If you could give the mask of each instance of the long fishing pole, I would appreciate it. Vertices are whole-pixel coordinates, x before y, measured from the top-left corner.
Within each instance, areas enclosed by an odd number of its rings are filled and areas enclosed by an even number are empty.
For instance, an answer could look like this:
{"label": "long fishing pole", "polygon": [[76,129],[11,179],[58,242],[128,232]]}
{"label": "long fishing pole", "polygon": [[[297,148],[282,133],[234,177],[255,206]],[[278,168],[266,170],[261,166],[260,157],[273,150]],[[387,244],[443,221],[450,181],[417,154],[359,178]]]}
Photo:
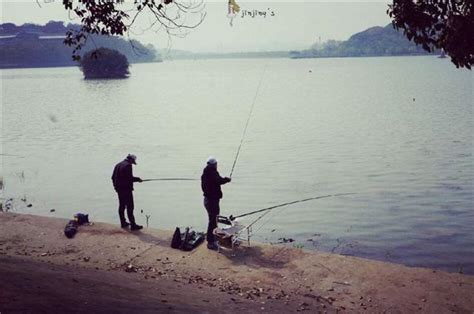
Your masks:
{"label": "long fishing pole", "polygon": [[[232,220],[243,217],[262,212],[271,210],[277,208],[294,204],[303,202],[307,202],[307,201],[320,199],[339,196],[349,195],[356,194],[354,193],[341,193],[339,194],[333,194],[327,195],[308,198],[289,202],[284,203],[257,210],[243,214],[236,216],[230,216],[229,219]],[[264,216],[265,215],[260,216],[257,220]]]}
{"label": "long fishing pole", "polygon": [[12,154],[0,154],[0,156],[15,157],[19,157],[24,158],[24,156]]}
{"label": "long fishing pole", "polygon": [[190,178],[156,178],[154,179],[146,179],[142,180],[142,182],[153,181],[194,181],[198,179]]}
{"label": "long fishing pole", "polygon": [[240,143],[233,163],[231,171],[229,177],[232,178],[232,175],[241,149],[246,133],[249,123],[250,119],[252,115],[255,104],[264,75],[266,71],[266,63],[265,65],[256,91],[252,104],[251,109],[248,116],[244,129]]}

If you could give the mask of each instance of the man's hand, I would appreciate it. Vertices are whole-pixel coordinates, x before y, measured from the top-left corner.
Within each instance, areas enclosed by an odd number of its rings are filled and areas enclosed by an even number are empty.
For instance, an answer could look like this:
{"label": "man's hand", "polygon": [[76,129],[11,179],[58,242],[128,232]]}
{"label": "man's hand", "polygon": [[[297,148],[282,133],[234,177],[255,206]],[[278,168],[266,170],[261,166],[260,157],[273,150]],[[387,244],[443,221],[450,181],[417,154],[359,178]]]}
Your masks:
{"label": "man's hand", "polygon": [[144,181],[142,180],[139,176],[137,181],[141,183],[142,182]]}
{"label": "man's hand", "polygon": [[226,177],[224,178],[228,181],[226,182],[231,182],[231,178],[230,177]]}

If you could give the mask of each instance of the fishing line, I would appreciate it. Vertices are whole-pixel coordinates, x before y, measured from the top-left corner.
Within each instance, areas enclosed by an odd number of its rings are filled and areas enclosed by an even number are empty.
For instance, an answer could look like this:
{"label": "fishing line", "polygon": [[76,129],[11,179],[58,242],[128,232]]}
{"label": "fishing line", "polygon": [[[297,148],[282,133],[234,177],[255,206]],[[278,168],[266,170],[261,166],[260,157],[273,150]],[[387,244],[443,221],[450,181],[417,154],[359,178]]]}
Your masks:
{"label": "fishing line", "polygon": [[245,126],[240,143],[233,163],[231,171],[229,177],[232,178],[232,175],[241,149],[246,133],[249,123],[254,107],[259,91],[266,69],[267,64],[265,64],[259,83],[252,103],[251,109],[248,116]]}
{"label": "fishing line", "polygon": [[156,178],[154,179],[146,179],[142,180],[142,182],[153,181],[194,181],[198,179],[190,178]]}
{"label": "fishing line", "polygon": [[[341,193],[337,194],[333,194],[327,195],[308,198],[280,204],[272,206],[240,215],[233,217],[232,215],[228,218],[232,220],[243,217],[262,212],[265,212],[246,227],[247,230],[265,216],[270,213],[272,209],[278,208],[298,203],[305,202],[312,200],[314,200],[332,197],[350,195],[357,194],[355,193]],[[255,233],[259,231],[265,224],[269,222],[272,217],[276,215],[276,213],[270,217],[261,225],[259,227],[255,232]],[[279,212],[280,212],[285,208],[281,208]]]}
{"label": "fishing line", "polygon": [[[282,208],[281,208],[277,211],[273,212],[273,214],[268,217],[266,221],[261,224],[258,228],[259,229],[257,229],[253,232],[256,233],[265,225],[275,216],[285,209],[283,206]],[[266,212],[269,213],[271,212]]]}
{"label": "fishing line", "polygon": [[[298,203],[302,202],[306,202],[311,200],[315,200],[324,198],[340,196],[356,194],[354,193],[341,193],[337,194],[333,194],[308,198],[294,201],[284,203],[257,210],[247,213],[236,216],[231,216],[230,219],[233,220],[250,215],[255,214],[260,212],[269,211],[273,209]],[[260,216],[257,220],[264,216],[265,215]]]}

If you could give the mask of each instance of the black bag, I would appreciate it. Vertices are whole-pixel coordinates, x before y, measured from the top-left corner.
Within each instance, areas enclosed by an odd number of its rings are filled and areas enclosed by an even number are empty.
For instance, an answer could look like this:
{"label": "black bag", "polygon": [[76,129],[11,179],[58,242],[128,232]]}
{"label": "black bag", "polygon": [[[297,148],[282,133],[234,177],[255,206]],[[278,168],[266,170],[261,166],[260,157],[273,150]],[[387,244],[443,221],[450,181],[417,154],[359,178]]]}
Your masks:
{"label": "black bag", "polygon": [[66,226],[65,227],[64,234],[69,238],[73,238],[77,232],[78,228],[78,223],[74,220],[70,220]]}
{"label": "black bag", "polygon": [[86,214],[78,213],[74,215],[75,220],[77,221],[79,225],[86,224],[84,223],[89,223],[89,221],[88,214]]}
{"label": "black bag", "polygon": [[197,247],[205,240],[204,233],[191,230],[188,226],[183,234],[181,233],[179,228],[177,227],[174,232],[171,244],[171,248],[180,249],[184,251],[190,251]]}
{"label": "black bag", "polygon": [[171,243],[171,247],[175,249],[179,249],[181,246],[182,242],[180,230],[177,226],[173,235]]}

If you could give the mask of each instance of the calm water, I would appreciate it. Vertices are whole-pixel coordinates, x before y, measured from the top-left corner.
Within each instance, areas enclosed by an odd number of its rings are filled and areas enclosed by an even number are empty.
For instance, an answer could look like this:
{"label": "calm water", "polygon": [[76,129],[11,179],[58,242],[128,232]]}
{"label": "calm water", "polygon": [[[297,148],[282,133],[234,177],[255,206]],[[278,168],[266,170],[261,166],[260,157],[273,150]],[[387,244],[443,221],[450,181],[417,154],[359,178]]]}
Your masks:
{"label": "calm water", "polygon": [[[220,159],[221,175],[229,174],[248,114],[265,66],[265,71],[243,146],[230,184],[224,187],[223,214],[234,215],[284,202],[320,195],[351,192],[357,194],[297,204],[274,211],[254,227],[256,240],[274,242],[283,237],[296,239],[297,246],[418,266],[425,266],[474,274],[473,78],[470,71],[456,69],[449,61],[430,57],[402,57],[397,58],[320,59],[308,60],[234,60],[178,61],[156,64],[133,65],[130,80],[85,81],[77,68],[19,69],[2,71],[2,124],[4,197],[15,197],[15,211],[68,218],[78,211],[89,213],[92,220],[118,223],[116,197],[110,178],[113,166],[129,152],[138,154],[138,164],[134,169],[135,175],[145,178],[164,177],[199,177],[208,154]],[[199,181],[149,182],[136,185],[135,194],[138,222],[145,223],[145,214],[150,215],[150,226],[165,229],[188,225],[204,230],[207,217],[203,208]]]}

